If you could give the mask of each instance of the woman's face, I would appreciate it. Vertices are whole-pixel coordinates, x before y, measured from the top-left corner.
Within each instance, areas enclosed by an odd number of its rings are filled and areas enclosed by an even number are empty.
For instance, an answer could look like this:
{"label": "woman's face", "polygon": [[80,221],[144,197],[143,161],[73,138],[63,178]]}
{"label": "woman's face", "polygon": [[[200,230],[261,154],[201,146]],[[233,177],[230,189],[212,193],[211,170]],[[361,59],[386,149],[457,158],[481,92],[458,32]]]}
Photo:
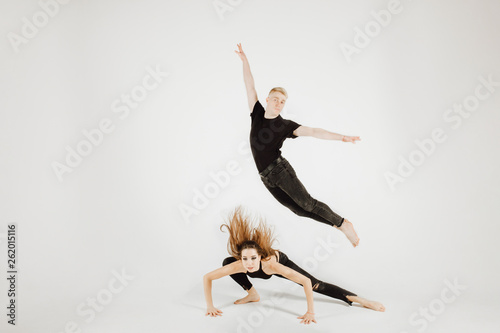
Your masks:
{"label": "woman's face", "polygon": [[257,250],[252,248],[253,249],[244,249],[241,254],[243,266],[247,269],[248,272],[254,272],[259,270],[260,263],[261,257],[257,252]]}

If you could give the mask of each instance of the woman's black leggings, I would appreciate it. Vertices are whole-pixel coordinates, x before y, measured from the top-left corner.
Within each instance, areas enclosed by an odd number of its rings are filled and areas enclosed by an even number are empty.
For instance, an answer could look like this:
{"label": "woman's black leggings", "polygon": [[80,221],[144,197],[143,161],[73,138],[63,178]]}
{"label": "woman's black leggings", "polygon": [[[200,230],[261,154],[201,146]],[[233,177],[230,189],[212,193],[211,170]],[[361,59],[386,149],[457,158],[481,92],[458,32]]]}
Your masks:
{"label": "woman's black leggings", "polygon": [[[294,270],[307,277],[311,280],[313,292],[314,291],[324,295],[341,300],[351,305],[353,303],[348,300],[346,296],[357,296],[356,294],[341,288],[335,285],[324,282],[317,279],[301,268],[292,261],[281,251],[279,254],[279,262],[284,265]],[[235,281],[247,291],[251,289],[252,285],[245,273],[230,274],[231,278]],[[227,257],[223,262],[223,266],[238,261],[233,257]],[[276,273],[276,276],[287,279],[286,278]]]}

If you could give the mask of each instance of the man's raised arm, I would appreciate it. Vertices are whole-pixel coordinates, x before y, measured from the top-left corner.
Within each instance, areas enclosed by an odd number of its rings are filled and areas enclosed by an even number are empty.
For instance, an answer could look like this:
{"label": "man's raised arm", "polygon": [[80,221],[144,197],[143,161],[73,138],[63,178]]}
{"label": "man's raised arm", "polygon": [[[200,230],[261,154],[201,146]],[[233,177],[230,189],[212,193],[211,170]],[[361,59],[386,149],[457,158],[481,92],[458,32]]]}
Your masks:
{"label": "man's raised arm", "polygon": [[250,68],[248,60],[244,53],[241,44],[237,44],[239,50],[235,51],[243,62],[243,72],[245,85],[247,93],[248,101],[250,112],[252,112],[254,106],[258,99],[256,90],[255,89],[254,80]]}

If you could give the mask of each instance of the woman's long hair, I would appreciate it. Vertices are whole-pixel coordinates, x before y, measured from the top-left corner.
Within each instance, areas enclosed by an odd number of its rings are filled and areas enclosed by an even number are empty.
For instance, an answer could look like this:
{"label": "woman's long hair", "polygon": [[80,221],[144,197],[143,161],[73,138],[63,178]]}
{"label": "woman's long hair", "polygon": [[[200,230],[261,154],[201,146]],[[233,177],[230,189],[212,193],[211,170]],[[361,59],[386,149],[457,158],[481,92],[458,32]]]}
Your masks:
{"label": "woman's long hair", "polygon": [[227,224],[222,224],[220,229],[227,228],[229,235],[227,248],[230,255],[239,260],[241,259],[241,253],[243,249],[252,248],[256,249],[257,253],[261,255],[262,259],[267,259],[274,254],[276,250],[271,247],[275,240],[271,228],[260,218],[256,227],[253,226],[249,216],[245,214],[241,206],[238,206],[228,217]]}

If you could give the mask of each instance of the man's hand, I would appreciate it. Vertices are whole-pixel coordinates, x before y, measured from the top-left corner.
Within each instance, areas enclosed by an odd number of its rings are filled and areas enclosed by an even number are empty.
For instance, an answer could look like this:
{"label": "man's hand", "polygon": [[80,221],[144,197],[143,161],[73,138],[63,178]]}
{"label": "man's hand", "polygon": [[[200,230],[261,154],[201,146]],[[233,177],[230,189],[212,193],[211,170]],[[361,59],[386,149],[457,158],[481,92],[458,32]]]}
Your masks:
{"label": "man's hand", "polygon": [[361,140],[359,136],[343,136],[342,141],[345,142],[351,142],[355,144],[356,143],[355,141]]}
{"label": "man's hand", "polygon": [[243,72],[245,85],[247,93],[249,110],[252,114],[254,106],[258,100],[257,94],[252,74],[250,68],[249,63],[240,43],[237,45],[239,50],[235,51],[243,62]]}
{"label": "man's hand", "polygon": [[247,61],[247,58],[242,48],[241,43],[240,42],[239,44],[237,44],[239,50],[237,52],[235,49],[235,54],[236,52],[242,61]]}

